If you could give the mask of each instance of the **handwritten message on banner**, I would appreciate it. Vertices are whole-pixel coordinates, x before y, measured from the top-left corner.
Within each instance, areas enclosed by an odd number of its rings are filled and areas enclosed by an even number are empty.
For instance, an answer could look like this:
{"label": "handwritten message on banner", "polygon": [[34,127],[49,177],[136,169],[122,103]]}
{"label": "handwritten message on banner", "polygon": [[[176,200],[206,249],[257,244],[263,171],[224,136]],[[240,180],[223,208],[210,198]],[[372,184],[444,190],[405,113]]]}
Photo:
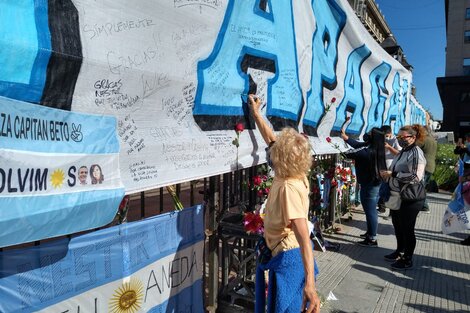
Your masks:
{"label": "handwritten message on banner", "polygon": [[124,194],[119,168],[119,144],[116,132],[116,118],[97,115],[83,114],[54,109],[0,97],[0,247],[72,233],[102,226],[112,221]]}
{"label": "handwritten message on banner", "polygon": [[[265,162],[265,145],[249,115],[245,94],[256,93],[263,102],[262,113],[276,132],[288,125],[308,134],[317,154],[338,152],[324,138],[333,137],[333,143],[341,143],[338,133],[343,126],[351,137],[359,137],[373,127],[390,124],[395,132],[404,124],[425,122],[424,110],[418,102],[410,100],[412,74],[382,49],[367,32],[346,0],[289,0],[281,1],[259,0],[177,0],[169,1],[142,0],[131,4],[127,1],[62,0],[58,1],[29,0],[0,5],[0,95],[19,100],[75,111],[116,116],[118,123],[121,174],[127,193],[140,191],[217,174]],[[241,134],[239,150],[232,144],[235,134],[234,127],[240,121],[247,129]]]}
{"label": "handwritten message on banner", "polygon": [[0,312],[108,312],[178,312],[189,313],[204,312],[202,303],[203,243],[204,239],[203,212],[201,205],[175,213],[171,213],[140,221],[116,226],[73,238],[69,241],[65,239],[26,249],[0,252],[0,289],[2,293],[0,304]]}

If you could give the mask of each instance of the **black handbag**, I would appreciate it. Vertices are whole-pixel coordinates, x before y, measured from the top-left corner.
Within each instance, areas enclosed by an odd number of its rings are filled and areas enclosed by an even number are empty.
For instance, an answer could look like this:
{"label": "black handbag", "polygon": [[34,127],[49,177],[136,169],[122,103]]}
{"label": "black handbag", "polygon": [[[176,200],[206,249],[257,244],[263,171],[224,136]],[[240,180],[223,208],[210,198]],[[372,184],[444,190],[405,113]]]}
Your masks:
{"label": "black handbag", "polygon": [[425,200],[426,196],[426,192],[425,187],[423,182],[422,181],[418,183],[413,183],[403,184],[403,185],[400,190],[400,196],[402,200],[402,201],[406,202],[419,201]]}
{"label": "black handbag", "polygon": [[[263,265],[268,263],[272,258],[272,251],[268,246],[264,237],[261,237],[258,241],[258,242],[255,249],[256,250],[257,258],[257,263],[263,264]],[[272,249],[274,249],[287,237],[284,237],[280,242],[276,244],[276,246]]]}

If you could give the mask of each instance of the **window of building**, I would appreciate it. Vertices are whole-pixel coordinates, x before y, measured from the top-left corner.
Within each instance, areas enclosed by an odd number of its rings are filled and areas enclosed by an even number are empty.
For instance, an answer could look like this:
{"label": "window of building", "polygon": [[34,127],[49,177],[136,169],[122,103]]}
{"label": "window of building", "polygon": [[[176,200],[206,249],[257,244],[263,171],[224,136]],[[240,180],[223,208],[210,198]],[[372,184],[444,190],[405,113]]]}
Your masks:
{"label": "window of building", "polygon": [[470,43],[470,30],[468,30],[464,32],[464,42],[466,43]]}
{"label": "window of building", "polygon": [[463,61],[463,71],[465,76],[470,76],[470,58],[465,58]]}
{"label": "window of building", "polygon": [[466,19],[470,19],[470,8],[467,8],[466,11]]}

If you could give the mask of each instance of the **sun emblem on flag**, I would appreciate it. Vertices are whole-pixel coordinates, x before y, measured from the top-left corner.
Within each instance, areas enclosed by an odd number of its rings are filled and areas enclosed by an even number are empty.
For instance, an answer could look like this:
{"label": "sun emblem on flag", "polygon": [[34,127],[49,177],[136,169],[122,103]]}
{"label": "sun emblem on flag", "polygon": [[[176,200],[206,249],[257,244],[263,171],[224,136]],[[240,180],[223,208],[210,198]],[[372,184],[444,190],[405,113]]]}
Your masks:
{"label": "sun emblem on flag", "polygon": [[63,171],[60,169],[55,169],[51,176],[51,185],[56,189],[61,187],[64,181],[65,176]]}
{"label": "sun emblem on flag", "polygon": [[109,311],[113,313],[132,313],[136,312],[141,308],[143,296],[143,291],[144,287],[142,282],[136,278],[132,278],[128,281],[123,283],[114,293],[112,297],[109,302]]}

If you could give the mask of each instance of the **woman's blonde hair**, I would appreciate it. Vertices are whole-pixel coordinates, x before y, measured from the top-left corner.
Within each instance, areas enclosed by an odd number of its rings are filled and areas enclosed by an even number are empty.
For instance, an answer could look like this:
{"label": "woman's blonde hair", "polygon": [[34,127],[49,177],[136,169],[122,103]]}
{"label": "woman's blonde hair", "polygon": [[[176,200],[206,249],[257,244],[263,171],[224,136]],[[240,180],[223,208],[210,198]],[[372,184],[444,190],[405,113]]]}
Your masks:
{"label": "woman's blonde hair", "polygon": [[306,174],[310,168],[312,164],[311,145],[307,138],[300,134],[292,128],[284,128],[277,137],[276,141],[270,149],[270,156],[276,176],[283,178],[299,178]]}

